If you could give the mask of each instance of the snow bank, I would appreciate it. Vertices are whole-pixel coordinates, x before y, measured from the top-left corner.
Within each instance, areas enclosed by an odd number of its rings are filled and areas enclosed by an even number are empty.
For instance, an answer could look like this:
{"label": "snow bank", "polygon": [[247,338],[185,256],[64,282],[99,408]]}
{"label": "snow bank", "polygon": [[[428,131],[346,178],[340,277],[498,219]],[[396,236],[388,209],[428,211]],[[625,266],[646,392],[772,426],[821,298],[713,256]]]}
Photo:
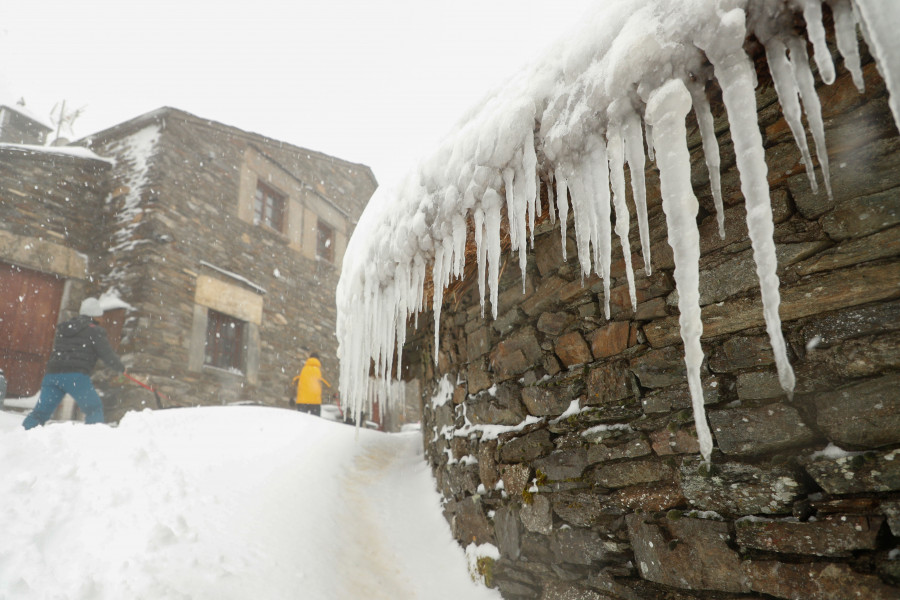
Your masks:
{"label": "snow bank", "polygon": [[[440,146],[401,181],[376,191],[348,245],[338,290],[338,334],[341,363],[341,397],[352,405],[364,403],[371,362],[378,377],[390,377],[396,349],[404,345],[407,318],[425,310],[423,287],[429,265],[434,286],[435,348],[439,347],[439,326],[444,287],[463,274],[467,223],[473,223],[482,311],[488,298],[495,319],[497,308],[502,208],[506,209],[510,241],[524,275],[527,247],[532,244],[541,183],[551,197],[551,220],[557,217],[564,238],[570,199],[582,276],[597,272],[603,279],[605,312],[608,318],[612,232],[622,243],[631,298],[635,302],[623,168],[629,165],[646,273],[651,271],[643,175],[645,159],[658,157],[664,206],[675,256],[681,329],[702,454],[708,459],[712,444],[706,423],[697,368],[704,357],[699,342],[702,331],[697,290],[699,249],[695,221],[697,202],[690,185],[683,117],[692,109],[697,116],[722,236],[724,232],[719,175],[720,158],[706,91],[712,83],[722,89],[748,214],[747,223],[762,294],[764,316],[782,388],[791,395],[795,376],[788,361],[779,316],[780,301],[766,163],[757,118],[754,67],[742,47],[750,33],[763,43],[781,104],[814,188],[817,184],[801,116],[807,118],[828,195],[830,182],[821,111],[806,45],[793,29],[794,13],[803,13],[817,68],[826,84],[834,80],[833,60],[824,43],[821,0],[616,0],[602,3],[578,31],[562,40],[544,59],[517,76],[469,113]],[[900,21],[900,4],[888,0],[827,0],[835,16],[838,48],[858,87],[863,86],[855,33],[860,24],[887,83],[896,120],[900,125],[900,48],[892,33]]]}

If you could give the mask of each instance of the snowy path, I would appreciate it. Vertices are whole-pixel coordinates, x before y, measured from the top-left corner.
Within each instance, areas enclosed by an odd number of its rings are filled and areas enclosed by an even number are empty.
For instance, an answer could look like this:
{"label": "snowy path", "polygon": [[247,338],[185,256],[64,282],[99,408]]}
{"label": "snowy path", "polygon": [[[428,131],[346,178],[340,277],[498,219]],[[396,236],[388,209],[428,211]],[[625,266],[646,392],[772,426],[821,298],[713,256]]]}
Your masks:
{"label": "snowy path", "polygon": [[220,407],[146,412],[127,416],[118,427],[58,424],[24,433],[18,426],[21,417],[0,413],[0,492],[4,507],[0,515],[0,600],[65,598],[69,600],[143,599],[240,600],[249,598],[335,600],[499,598],[499,594],[472,583],[467,572],[464,553],[452,539],[422,453],[419,434],[390,435],[348,427],[288,411],[255,407]]}

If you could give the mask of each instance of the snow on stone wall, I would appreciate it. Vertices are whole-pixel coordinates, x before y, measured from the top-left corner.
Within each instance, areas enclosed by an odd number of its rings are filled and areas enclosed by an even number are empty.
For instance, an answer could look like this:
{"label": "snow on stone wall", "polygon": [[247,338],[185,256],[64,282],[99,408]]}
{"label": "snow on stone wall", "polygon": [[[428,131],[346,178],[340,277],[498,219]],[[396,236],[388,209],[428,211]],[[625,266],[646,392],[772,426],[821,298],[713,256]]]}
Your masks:
{"label": "snow on stone wall", "polygon": [[[814,189],[818,187],[802,117],[809,125],[826,195],[831,193],[823,122],[806,42],[812,43],[814,63],[825,84],[834,81],[834,64],[825,43],[821,0],[621,0],[602,3],[577,33],[558,43],[545,59],[507,82],[503,88],[466,116],[435,152],[398,184],[379,188],[367,207],[348,247],[338,291],[338,337],[340,346],[342,399],[358,410],[364,405],[371,362],[378,377],[390,378],[396,349],[403,346],[408,317],[424,310],[426,269],[432,268],[434,324],[439,324],[444,287],[463,275],[468,219],[473,221],[482,311],[487,297],[496,319],[501,247],[501,218],[505,207],[511,250],[517,254],[523,275],[540,205],[539,186],[542,181],[551,199],[550,219],[558,218],[563,239],[571,201],[582,277],[595,273],[603,278],[607,318],[613,230],[621,242],[633,304],[635,295],[628,234],[629,214],[625,198],[624,165],[628,164],[646,273],[651,270],[643,176],[645,159],[655,160],[660,171],[662,199],[675,258],[681,333],[701,452],[706,460],[713,445],[704,413],[699,368],[703,359],[698,284],[699,235],[696,224],[698,204],[691,186],[684,120],[692,109],[700,126],[713,195],[719,212],[720,235],[724,235],[718,167],[720,160],[707,94],[709,86],[721,88],[747,210],[747,223],[762,294],[764,316],[782,388],[791,395],[795,382],[781,330],[772,211],[755,99],[756,73],[743,45],[751,34],[763,45],[781,105]],[[858,87],[862,86],[856,37],[858,26],[870,47],[889,89],[895,121],[900,125],[900,46],[890,34],[900,25],[900,4],[887,0],[826,0],[833,13],[838,48]],[[793,27],[797,13],[806,21],[806,40]]]}

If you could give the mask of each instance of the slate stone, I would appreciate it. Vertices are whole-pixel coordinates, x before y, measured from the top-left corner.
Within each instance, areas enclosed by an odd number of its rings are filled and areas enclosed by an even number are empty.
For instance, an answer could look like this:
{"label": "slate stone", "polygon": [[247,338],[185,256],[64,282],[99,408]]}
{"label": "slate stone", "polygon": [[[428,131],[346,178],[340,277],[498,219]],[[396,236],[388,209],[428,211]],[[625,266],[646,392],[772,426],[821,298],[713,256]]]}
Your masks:
{"label": "slate stone", "polygon": [[795,272],[802,276],[824,271],[830,271],[871,261],[900,255],[900,227],[896,227],[873,234],[863,238],[846,241],[803,262],[790,269],[791,272]]}
{"label": "slate stone", "polygon": [[816,433],[805,424],[797,410],[783,402],[758,407],[729,409],[708,412],[708,417],[712,431],[721,451],[727,455],[742,456],[754,456],[778,453],[784,450],[809,444],[817,439]]}
{"label": "slate stone", "polygon": [[473,541],[479,544],[494,543],[493,527],[488,520],[484,512],[481,502],[474,498],[470,497],[463,500],[448,504],[448,510],[452,513],[451,526],[454,538],[468,543]]}
{"label": "slate stone", "polygon": [[544,586],[540,600],[607,600],[609,596],[602,595],[593,590],[587,589],[577,584],[564,582],[553,582]]}
{"label": "slate stone", "polygon": [[686,370],[681,350],[674,347],[667,347],[656,350],[652,350],[630,361],[629,368],[639,379],[641,386],[649,388],[659,388],[681,383],[686,380]]}
{"label": "slate stone", "polygon": [[591,464],[627,458],[636,458],[650,454],[651,450],[650,444],[643,438],[633,438],[614,444],[598,443],[590,445],[587,450],[587,463]]}
{"label": "slate stone", "polygon": [[747,515],[752,514],[791,514],[794,501],[808,492],[808,488],[791,468],[784,465],[762,464],[757,465],[734,462],[713,463],[711,475],[705,465],[701,469],[702,461],[699,457],[684,458],[680,471],[680,484],[684,495],[695,508],[714,511],[723,514]]}
{"label": "slate stone", "polygon": [[515,497],[521,497],[524,491],[529,485],[532,478],[531,473],[531,468],[525,464],[518,463],[510,465],[500,465],[500,476],[504,484],[504,488],[508,495]]}
{"label": "slate stone", "polygon": [[539,429],[537,430],[515,438],[500,446],[500,455],[501,461],[506,463],[519,462],[529,462],[541,456],[547,455],[554,449],[554,445],[550,438],[550,433],[545,429]]}
{"label": "slate stone", "polygon": [[613,321],[607,325],[596,330],[589,337],[592,353],[594,358],[599,359],[610,357],[619,354],[628,348],[631,330],[629,321]]}
{"label": "slate stone", "polygon": [[892,451],[867,453],[833,458],[823,457],[809,458],[802,461],[806,470],[815,480],[817,484],[831,494],[849,494],[869,492],[886,492],[900,490],[900,448]]}
{"label": "slate stone", "polygon": [[632,486],[616,490],[609,495],[609,501],[610,505],[624,508],[631,512],[652,512],[665,511],[675,507],[684,506],[687,502],[678,485],[652,484]]}
{"label": "slate stone", "polygon": [[673,431],[668,428],[655,431],[649,434],[652,444],[652,448],[655,453],[660,456],[665,456],[679,454],[698,454],[700,451],[699,442],[697,437],[695,428],[692,426],[688,428],[680,427]]}
{"label": "slate stone", "polygon": [[533,329],[525,328],[516,332],[506,339],[498,343],[490,354],[490,360],[497,378],[502,381],[520,374],[530,369],[535,365],[540,363],[542,356],[542,351]]}
{"label": "slate stone", "polygon": [[492,340],[491,329],[484,321],[482,326],[467,334],[466,339],[467,343],[466,346],[467,356],[470,361],[486,354],[490,349]]}
{"label": "slate stone", "polygon": [[517,510],[514,505],[505,505],[496,511],[493,519],[494,525],[494,534],[502,557],[514,560],[519,558],[521,549],[520,544],[519,518]]}
{"label": "slate stone", "polygon": [[583,403],[590,406],[610,404],[634,396],[637,392],[625,361],[611,361],[591,368],[588,374],[587,395]]}
{"label": "slate stone", "polygon": [[612,526],[614,529],[624,511],[619,507],[611,506],[605,496],[591,490],[572,490],[558,492],[551,494],[553,512],[567,523],[579,527],[595,527],[606,529]]}
{"label": "slate stone", "polygon": [[817,424],[831,441],[843,448],[875,448],[900,442],[900,374],[891,374],[857,383],[838,390],[818,394],[815,399],[817,414]]}
{"label": "slate stone", "polygon": [[692,590],[713,590],[736,593],[750,592],[749,581],[742,570],[740,556],[727,544],[731,539],[728,523],[702,519],[682,518],[676,521],[667,519],[647,522],[645,515],[629,514],[626,518],[629,536],[641,577],[654,582],[678,588]]}
{"label": "slate stone", "polygon": [[738,373],[736,380],[736,389],[738,397],[741,401],[754,400],[761,400],[785,397],[786,393],[782,388],[776,371],[771,370]]}
{"label": "slate stone", "polygon": [[900,501],[896,500],[887,500],[880,503],[881,510],[886,517],[891,533],[896,537],[900,537]]}
{"label": "slate stone", "polygon": [[[683,409],[689,409],[693,406],[688,384],[685,382],[682,384],[652,391],[642,397],[641,401],[643,410],[647,414],[663,413]],[[701,385],[706,406],[718,404],[732,399],[736,396],[734,379],[721,375],[709,375],[701,377]]]}
{"label": "slate stone", "polygon": [[[900,280],[900,262],[860,266],[813,276],[781,288],[780,314],[783,322],[790,321],[869,303],[895,299],[898,293],[896,281]],[[761,298],[755,295],[750,297],[733,299],[703,307],[702,312],[703,329],[702,340],[758,327],[764,326]],[[651,346],[657,348],[680,343],[680,329],[677,315],[644,324],[643,332]]]}
{"label": "slate stone", "polygon": [[528,386],[522,389],[522,401],[529,414],[536,416],[558,415],[565,411],[569,406],[572,400],[571,395],[565,387]]}
{"label": "slate stone", "polygon": [[553,554],[556,562],[588,565],[597,560],[603,559],[605,554],[602,537],[597,532],[584,529],[564,528],[554,531],[550,541]]}
{"label": "slate stone", "polygon": [[501,335],[501,336],[506,335],[515,329],[520,323],[524,321],[525,317],[524,313],[516,307],[501,314],[496,320],[491,323],[491,327]]}
{"label": "slate stone", "polygon": [[537,493],[530,496],[530,502],[526,502],[522,507],[519,514],[522,523],[526,530],[544,535],[548,535],[553,531],[551,505],[550,499],[543,494]]}
{"label": "slate stone", "polygon": [[560,300],[560,292],[569,282],[564,279],[557,276],[552,276],[541,280],[533,294],[519,306],[528,316],[533,317],[545,311],[558,304]]}
{"label": "slate stone", "polygon": [[709,367],[714,373],[729,372],[745,369],[770,365],[774,364],[774,358],[768,336],[730,336],[712,350],[709,356]]}
{"label": "slate stone", "polygon": [[483,392],[466,400],[466,417],[474,424],[495,424],[512,426],[521,423],[525,418],[527,414],[524,406],[520,400],[520,388],[512,384],[501,384],[494,395]]}
{"label": "slate stone", "polygon": [[600,465],[589,474],[593,482],[607,488],[619,488],[633,485],[670,479],[674,477],[674,469],[656,460],[648,459],[641,459]]}
{"label": "slate stone", "polygon": [[496,461],[497,449],[497,440],[490,440],[481,443],[478,447],[477,453],[480,483],[489,491],[495,489],[496,485],[500,479],[500,474],[499,467]]}
{"label": "slate stone", "polygon": [[550,481],[558,481],[579,478],[587,466],[587,451],[584,447],[553,452],[548,456],[536,459],[532,464],[538,475],[543,474]]}
{"label": "slate stone", "polygon": [[824,519],[806,522],[794,522],[757,519],[739,520],[736,524],[736,541],[741,547],[773,552],[795,554],[807,554],[821,556],[850,556],[852,552],[859,550],[873,550],[877,548],[876,538],[885,518],[878,516],[833,515]]}
{"label": "slate stone", "polygon": [[492,384],[490,377],[486,371],[483,360],[472,361],[467,367],[466,374],[468,393],[474,395],[482,391],[490,388]]}
{"label": "slate stone", "polygon": [[587,344],[581,334],[573,331],[562,335],[556,340],[555,347],[555,352],[565,367],[569,367],[586,363],[591,362],[593,357]]}
{"label": "slate stone", "polygon": [[822,226],[826,233],[833,239],[840,240],[863,237],[875,232],[897,225],[900,221],[900,195],[895,188],[863,197],[854,197],[842,202],[831,212],[822,218]]}
{"label": "slate stone", "polygon": [[540,315],[536,327],[538,331],[552,336],[556,336],[562,333],[570,324],[574,322],[574,317],[568,313],[564,312],[545,312]]}
{"label": "slate stone", "polygon": [[846,598],[864,598],[868,600],[896,600],[900,594],[900,588],[887,585],[874,575],[858,573],[846,564],[836,563],[786,563],[774,561],[746,561],[743,565],[743,570],[752,590],[781,598],[788,598],[800,600],[834,600]]}

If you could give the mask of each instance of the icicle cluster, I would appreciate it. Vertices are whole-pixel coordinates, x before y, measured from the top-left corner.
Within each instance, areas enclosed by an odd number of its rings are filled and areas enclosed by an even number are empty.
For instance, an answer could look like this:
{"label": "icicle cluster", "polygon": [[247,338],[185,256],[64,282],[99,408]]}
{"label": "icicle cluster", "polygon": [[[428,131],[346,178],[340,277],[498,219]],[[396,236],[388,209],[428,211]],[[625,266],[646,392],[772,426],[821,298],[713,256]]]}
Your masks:
{"label": "icicle cluster", "polygon": [[478,287],[484,314],[486,298],[496,319],[501,249],[501,213],[505,206],[512,254],[517,253],[524,280],[527,247],[533,244],[535,220],[540,211],[539,186],[542,180],[550,199],[550,220],[557,220],[565,241],[570,199],[582,276],[597,273],[603,279],[605,315],[609,317],[610,265],[614,231],[622,246],[632,306],[636,305],[624,168],[628,164],[645,274],[652,272],[644,174],[646,157],[657,162],[669,242],[674,252],[682,338],[701,452],[708,461],[712,447],[700,381],[702,323],[700,318],[698,204],[690,183],[690,163],[685,137],[685,117],[692,109],[699,124],[720,232],[724,236],[719,150],[706,90],[714,80],[722,91],[747,210],[747,223],[761,288],[765,320],[782,388],[791,395],[795,383],[781,330],[772,211],[755,98],[756,72],[742,46],[751,33],[763,44],[778,96],[814,190],[818,186],[803,120],[809,124],[826,194],[831,192],[823,122],[806,42],[792,28],[795,13],[803,13],[818,72],[825,83],[833,83],[835,71],[822,24],[822,2],[827,1],[834,16],[837,47],[858,88],[864,86],[855,34],[859,25],[889,88],[895,119],[900,125],[900,44],[892,34],[900,25],[900,2],[888,0],[622,0],[606,3],[588,18],[580,34],[563,40],[544,61],[515,78],[465,119],[428,160],[396,187],[378,188],[348,246],[338,292],[338,333],[341,363],[341,395],[352,407],[364,405],[370,369],[384,381],[397,369],[408,318],[424,310],[426,270],[431,268],[436,362],[443,291],[453,278],[463,277],[468,220],[474,225]]}

